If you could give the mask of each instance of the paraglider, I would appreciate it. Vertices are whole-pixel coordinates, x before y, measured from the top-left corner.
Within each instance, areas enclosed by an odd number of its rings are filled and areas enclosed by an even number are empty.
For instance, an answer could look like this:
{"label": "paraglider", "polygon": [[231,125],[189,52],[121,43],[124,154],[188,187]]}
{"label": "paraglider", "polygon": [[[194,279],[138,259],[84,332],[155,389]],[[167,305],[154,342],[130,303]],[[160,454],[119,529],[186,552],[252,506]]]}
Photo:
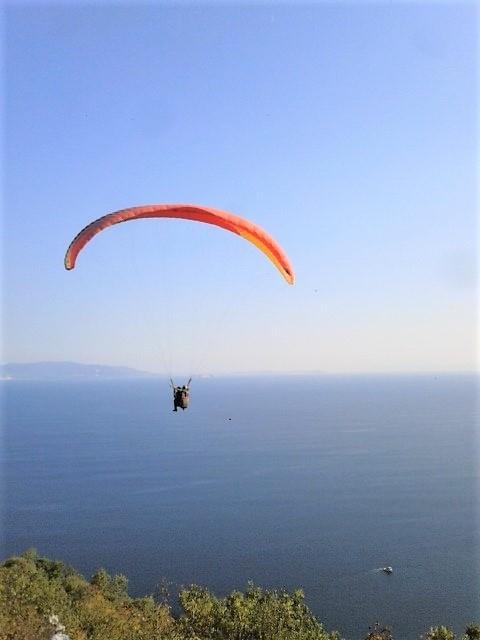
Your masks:
{"label": "paraglider", "polygon": [[[280,245],[265,231],[251,221],[231,213],[209,207],[189,204],[155,204],[127,208],[105,215],[92,222],[79,232],[70,244],[65,255],[64,264],[67,270],[74,269],[78,255],[91,239],[100,232],[109,227],[126,221],[149,218],[174,218],[194,221],[216,226],[236,234],[247,240],[259,249],[273,263],[287,283],[294,284],[294,275],[293,268],[286,254]],[[171,380],[174,398],[174,411],[188,409],[189,401],[189,389],[190,379],[187,384],[176,388]]]}
{"label": "paraglider", "polygon": [[180,386],[175,386],[172,379],[170,379],[171,386],[173,390],[173,398],[174,406],[173,411],[177,412],[179,406],[183,410],[188,409],[189,399],[189,386],[191,382],[191,377],[186,385]]}

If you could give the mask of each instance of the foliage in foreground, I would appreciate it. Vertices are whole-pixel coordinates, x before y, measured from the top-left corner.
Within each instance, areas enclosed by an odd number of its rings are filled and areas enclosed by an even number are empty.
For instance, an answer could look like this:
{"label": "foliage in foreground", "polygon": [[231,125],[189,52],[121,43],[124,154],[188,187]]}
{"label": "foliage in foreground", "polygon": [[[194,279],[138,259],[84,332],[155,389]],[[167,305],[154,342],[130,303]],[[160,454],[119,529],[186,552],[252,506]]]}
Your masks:
{"label": "foliage in foreground", "polygon": [[[40,557],[31,549],[18,557],[12,557],[0,566],[0,640],[50,640],[54,630],[49,620],[54,613],[65,627],[70,640],[339,640],[339,634],[326,632],[305,604],[303,592],[299,590],[290,594],[282,590],[264,590],[250,583],[245,592],[235,591],[225,598],[218,598],[205,589],[193,586],[181,590],[179,594],[181,613],[175,617],[166,603],[157,603],[152,597],[132,598],[127,594],[127,579],[122,575],[111,576],[103,569],[97,571],[88,582],[73,569],[60,562]],[[423,636],[424,640],[456,640],[453,632],[444,626],[431,629]],[[376,624],[364,640],[393,640],[389,629]],[[472,624],[467,628],[462,640],[480,640],[480,626]]]}
{"label": "foliage in foreground", "polygon": [[155,603],[152,597],[134,599],[129,597],[126,590],[127,581],[124,576],[111,577],[103,570],[98,571],[89,582],[72,569],[62,563],[38,557],[35,552],[29,551],[20,556],[11,558],[0,567],[0,640],[49,640],[53,631],[48,619],[52,613],[58,616],[71,640],[148,640],[176,637],[168,634],[174,630],[175,623],[167,606]]}

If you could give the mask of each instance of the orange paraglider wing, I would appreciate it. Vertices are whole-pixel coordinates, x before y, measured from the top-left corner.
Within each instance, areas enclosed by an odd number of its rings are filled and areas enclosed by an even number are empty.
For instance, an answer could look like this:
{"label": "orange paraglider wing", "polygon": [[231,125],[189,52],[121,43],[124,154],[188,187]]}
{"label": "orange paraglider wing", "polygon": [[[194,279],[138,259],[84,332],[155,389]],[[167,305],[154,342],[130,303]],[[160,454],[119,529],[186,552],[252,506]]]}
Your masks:
{"label": "orange paraglider wing", "polygon": [[249,241],[264,253],[277,268],[289,284],[294,284],[294,274],[292,266],[286,254],[277,242],[262,229],[253,223],[243,218],[227,212],[207,207],[185,204],[159,204],[133,207],[121,210],[106,215],[94,221],[84,228],[72,241],[65,255],[65,267],[68,271],[74,268],[77,256],[82,249],[96,234],[112,225],[131,220],[146,218],[178,218],[201,222],[217,226],[237,234]]}

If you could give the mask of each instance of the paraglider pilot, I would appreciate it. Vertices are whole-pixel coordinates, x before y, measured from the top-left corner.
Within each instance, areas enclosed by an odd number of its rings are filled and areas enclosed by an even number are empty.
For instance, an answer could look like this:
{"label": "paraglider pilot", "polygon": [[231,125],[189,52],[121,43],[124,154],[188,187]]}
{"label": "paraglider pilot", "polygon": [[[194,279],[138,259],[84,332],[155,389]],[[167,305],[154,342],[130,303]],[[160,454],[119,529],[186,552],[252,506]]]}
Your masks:
{"label": "paraglider pilot", "polygon": [[175,386],[172,380],[170,380],[171,386],[173,390],[173,398],[174,406],[173,411],[177,412],[178,408],[184,409],[188,408],[189,398],[189,386],[191,382],[191,377],[186,385],[180,386]]}

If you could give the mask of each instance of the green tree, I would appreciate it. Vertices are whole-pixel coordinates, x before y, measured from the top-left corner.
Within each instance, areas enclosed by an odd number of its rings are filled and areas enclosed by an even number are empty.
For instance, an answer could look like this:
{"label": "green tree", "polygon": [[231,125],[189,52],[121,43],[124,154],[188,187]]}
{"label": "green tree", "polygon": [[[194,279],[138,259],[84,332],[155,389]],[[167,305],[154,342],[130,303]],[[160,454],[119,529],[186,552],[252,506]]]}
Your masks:
{"label": "green tree", "polygon": [[465,633],[462,640],[480,640],[480,625],[472,623],[466,627],[465,632]]}
{"label": "green tree", "polygon": [[425,640],[455,640],[455,636],[454,632],[450,629],[442,625],[443,626],[431,627],[430,629],[424,637]]}
{"label": "green tree", "polygon": [[369,627],[369,632],[365,639],[366,640],[393,640],[391,630],[387,627],[380,625],[378,621],[372,626],[374,627]]}
{"label": "green tree", "polygon": [[128,579],[122,574],[110,576],[105,569],[101,568],[93,575],[90,582],[101,591],[105,598],[113,602],[122,602],[128,599],[128,594],[127,590],[128,584]]}
{"label": "green tree", "polygon": [[264,590],[250,583],[245,593],[236,591],[225,598],[220,599],[211,594],[208,590],[195,586],[182,590],[179,596],[183,612],[180,621],[181,629],[187,638],[194,638],[200,640],[338,640],[338,633],[327,633],[305,604],[303,591],[299,590],[291,594],[283,590]]}
{"label": "green tree", "polygon": [[71,640],[173,640],[178,637],[175,633],[175,622],[167,606],[156,604],[152,598],[132,599],[126,592],[127,580],[122,576],[110,576],[103,570],[98,571],[92,579],[93,584],[88,583],[81,575],[62,563],[39,557],[32,549],[21,556],[8,559],[0,568],[0,640],[48,640],[54,631],[49,621],[50,615],[55,614],[64,626]]}

